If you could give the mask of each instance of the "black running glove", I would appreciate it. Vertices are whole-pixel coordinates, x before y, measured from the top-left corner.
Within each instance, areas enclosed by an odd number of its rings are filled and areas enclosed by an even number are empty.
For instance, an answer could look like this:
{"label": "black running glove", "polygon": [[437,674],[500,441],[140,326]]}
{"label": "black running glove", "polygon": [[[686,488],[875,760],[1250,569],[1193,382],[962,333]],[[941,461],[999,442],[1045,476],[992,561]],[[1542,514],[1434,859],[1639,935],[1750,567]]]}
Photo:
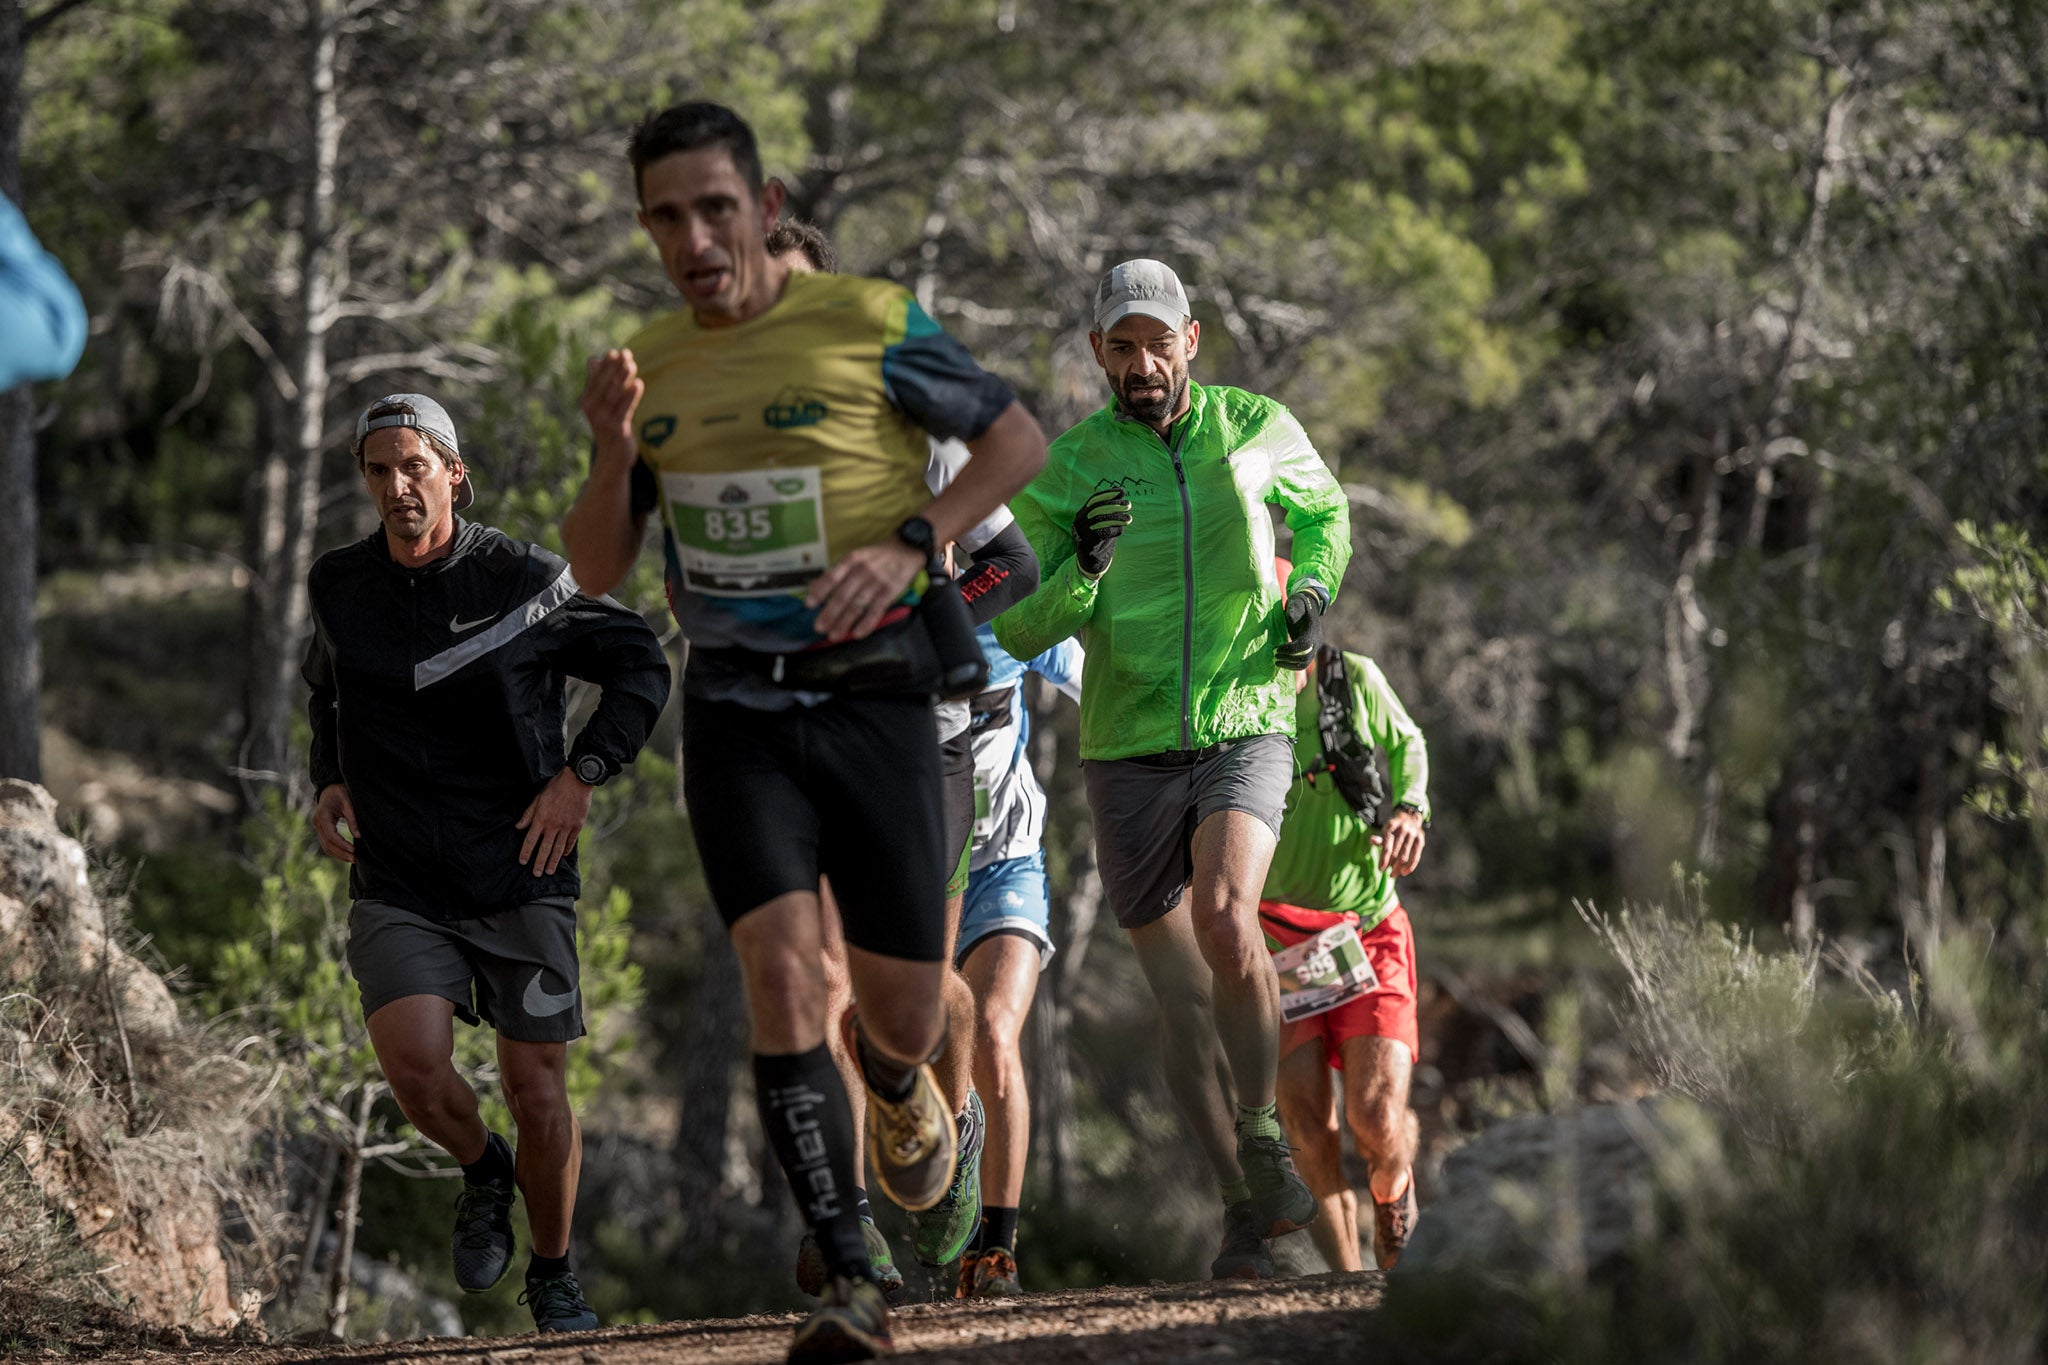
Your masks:
{"label": "black running glove", "polygon": [[1109,567],[1118,535],[1132,523],[1132,506],[1122,486],[1112,485],[1099,490],[1084,502],[1076,514],[1073,525],[1077,559],[1082,572],[1092,579],[1101,577]]}
{"label": "black running glove", "polygon": [[1319,593],[1307,588],[1295,591],[1286,601],[1285,615],[1289,638],[1276,648],[1276,661],[1280,667],[1298,671],[1305,670],[1313,660],[1323,638],[1321,615],[1325,604]]}

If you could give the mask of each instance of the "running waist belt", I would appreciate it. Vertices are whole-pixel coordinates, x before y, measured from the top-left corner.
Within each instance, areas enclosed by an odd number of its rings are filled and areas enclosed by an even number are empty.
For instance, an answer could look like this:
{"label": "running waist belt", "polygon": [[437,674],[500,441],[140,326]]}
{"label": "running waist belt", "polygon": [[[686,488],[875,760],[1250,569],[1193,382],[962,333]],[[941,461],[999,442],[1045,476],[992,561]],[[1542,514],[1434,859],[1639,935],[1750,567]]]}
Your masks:
{"label": "running waist belt", "polygon": [[956,584],[935,569],[930,585],[915,606],[893,608],[874,631],[862,639],[777,654],[735,647],[694,649],[690,656],[723,669],[750,674],[792,690],[852,694],[924,695],[952,701],[972,698],[987,685],[987,666]]}

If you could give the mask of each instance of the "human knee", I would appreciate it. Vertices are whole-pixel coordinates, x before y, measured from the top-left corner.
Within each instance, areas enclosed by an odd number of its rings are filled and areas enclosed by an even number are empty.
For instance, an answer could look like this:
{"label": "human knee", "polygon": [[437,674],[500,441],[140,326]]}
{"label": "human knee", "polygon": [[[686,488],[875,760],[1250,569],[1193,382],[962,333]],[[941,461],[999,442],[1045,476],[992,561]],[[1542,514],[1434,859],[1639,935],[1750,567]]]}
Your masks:
{"label": "human knee", "polygon": [[977,1033],[975,1043],[976,1073],[988,1076],[997,1094],[1006,1093],[1011,1084],[1022,1077],[1023,1068],[1015,1021],[1005,1017],[992,1018],[985,1015],[977,1017]]}
{"label": "human knee", "polygon": [[517,1124],[525,1130],[561,1122],[570,1115],[570,1105],[566,1087],[566,1078],[560,1069],[543,1065],[527,1067],[504,1066],[500,1073],[505,1100]]}
{"label": "human knee", "polygon": [[450,1086],[462,1084],[450,1058],[431,1049],[396,1049],[379,1053],[378,1061],[394,1097],[403,1109],[410,1111],[438,1108],[446,1101]]}
{"label": "human knee", "polygon": [[[750,942],[740,954],[750,1007],[757,1018],[768,1015],[784,1020],[814,1020],[822,1027],[826,1009],[827,992],[823,968],[817,956],[803,954],[794,944]],[[742,941],[735,935],[736,947]]]}
{"label": "human knee", "polygon": [[1261,964],[1266,952],[1263,936],[1256,926],[1255,906],[1241,907],[1225,902],[1209,909],[1194,920],[1195,936],[1205,961],[1214,975],[1226,979],[1238,978]]}

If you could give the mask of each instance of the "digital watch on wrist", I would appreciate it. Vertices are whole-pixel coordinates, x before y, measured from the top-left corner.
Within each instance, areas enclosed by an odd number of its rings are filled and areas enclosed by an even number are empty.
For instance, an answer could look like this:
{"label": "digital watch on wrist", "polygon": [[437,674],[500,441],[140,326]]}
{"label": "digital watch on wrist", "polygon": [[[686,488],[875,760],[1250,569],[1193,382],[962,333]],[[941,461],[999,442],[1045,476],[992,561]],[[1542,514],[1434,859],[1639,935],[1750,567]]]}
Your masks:
{"label": "digital watch on wrist", "polygon": [[936,550],[934,529],[927,519],[920,515],[908,518],[896,528],[895,534],[898,539],[924,556],[927,562],[935,557]]}

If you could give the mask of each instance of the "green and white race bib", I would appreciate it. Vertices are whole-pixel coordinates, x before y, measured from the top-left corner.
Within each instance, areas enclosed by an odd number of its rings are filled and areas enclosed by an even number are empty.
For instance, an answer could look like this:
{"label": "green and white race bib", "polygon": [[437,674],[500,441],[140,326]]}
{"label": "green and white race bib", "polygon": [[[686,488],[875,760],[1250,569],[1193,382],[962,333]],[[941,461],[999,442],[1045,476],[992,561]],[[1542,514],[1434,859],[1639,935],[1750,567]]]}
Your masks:
{"label": "green and white race bib", "polygon": [[661,477],[686,590],[714,596],[766,598],[800,589],[828,566],[819,469],[815,466],[699,474],[667,473]]}
{"label": "green and white race bib", "polygon": [[974,801],[975,817],[972,838],[976,845],[986,842],[994,834],[994,824],[991,795],[986,774],[977,768],[974,777]]}
{"label": "green and white race bib", "polygon": [[1346,921],[1272,954],[1281,990],[1281,1011],[1283,1022],[1291,1023],[1326,1012],[1377,989],[1380,983],[1366,955],[1355,922]]}

